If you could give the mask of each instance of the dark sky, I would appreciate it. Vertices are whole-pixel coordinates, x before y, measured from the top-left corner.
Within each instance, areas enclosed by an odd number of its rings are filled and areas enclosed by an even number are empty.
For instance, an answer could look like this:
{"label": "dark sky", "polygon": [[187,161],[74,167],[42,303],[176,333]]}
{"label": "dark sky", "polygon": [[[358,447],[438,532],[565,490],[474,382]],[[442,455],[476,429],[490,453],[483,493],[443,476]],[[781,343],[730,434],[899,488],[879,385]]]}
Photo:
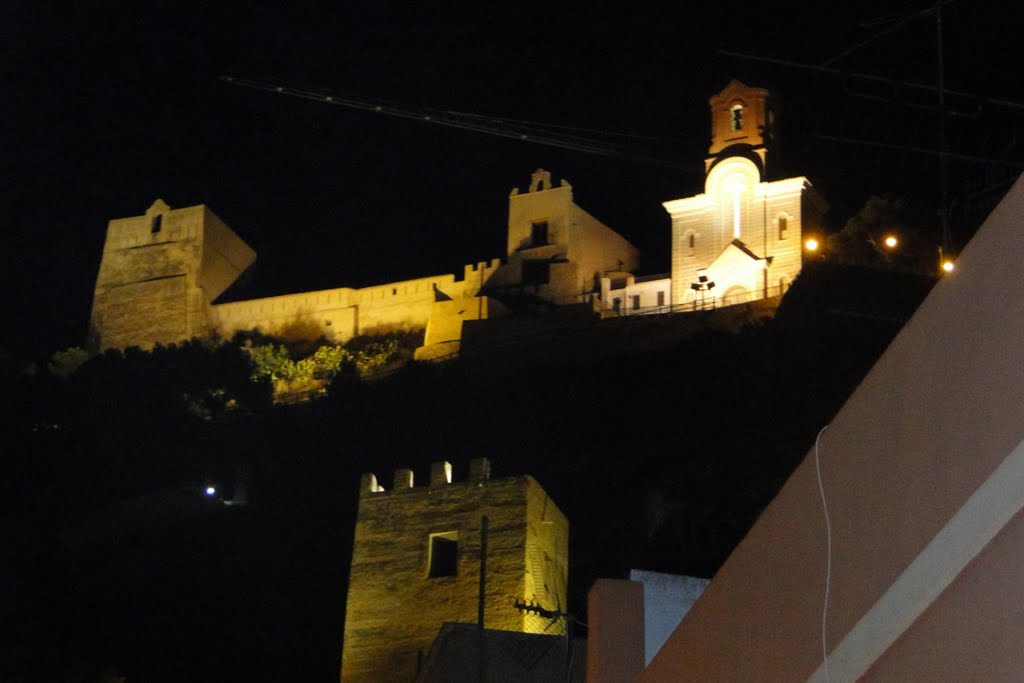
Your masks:
{"label": "dark sky", "polygon": [[[459,269],[463,263],[502,255],[508,192],[539,166],[571,181],[579,204],[643,248],[650,273],[666,269],[670,223],[659,202],[700,191],[708,130],[707,98],[733,78],[772,89],[783,103],[782,144],[789,173],[808,176],[834,205],[831,220],[837,226],[872,192],[929,193],[937,173],[934,159],[824,141],[821,133],[934,145],[934,114],[864,99],[857,81],[725,57],[722,48],[817,65],[930,3],[784,3],[666,3],[654,10],[639,4],[396,2],[276,3],[258,2],[6,2],[0,12],[4,75],[3,308],[3,347],[39,357],[83,339],[106,223],[110,218],[139,215],[159,196],[175,208],[205,202],[260,254],[251,281],[254,295],[368,284]],[[634,135],[638,150],[678,163],[677,168],[533,145],[233,87],[217,79],[225,73],[409,104]],[[1016,100],[1024,99],[1016,44],[1021,23],[997,0],[951,3],[945,7],[947,87]],[[836,66],[911,81],[934,82],[935,21],[918,19],[853,53]],[[979,116],[958,119],[954,143],[970,153],[1021,157],[1022,115],[985,104]],[[974,113],[975,101],[955,104]]]}

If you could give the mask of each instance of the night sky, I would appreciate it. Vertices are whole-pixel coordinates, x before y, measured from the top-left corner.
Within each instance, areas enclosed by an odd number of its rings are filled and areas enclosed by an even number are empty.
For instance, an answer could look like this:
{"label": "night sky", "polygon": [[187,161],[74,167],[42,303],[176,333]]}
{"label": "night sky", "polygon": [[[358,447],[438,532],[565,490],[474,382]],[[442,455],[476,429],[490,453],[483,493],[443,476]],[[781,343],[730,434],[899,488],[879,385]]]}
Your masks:
{"label": "night sky", "polygon": [[[0,551],[0,646],[18,654],[19,671],[87,671],[93,665],[118,664],[135,680],[336,680],[344,582],[358,472],[412,466],[422,473],[428,459],[491,456],[499,474],[535,473],[574,524],[570,606],[581,610],[588,582],[633,566],[710,575],[872,363],[930,284],[902,273],[838,273],[816,263],[770,326],[694,337],[686,345],[627,359],[509,373],[496,393],[484,365],[415,366],[384,383],[339,384],[325,400],[303,408],[240,414],[205,422],[181,408],[208,375],[229,378],[244,396],[257,392],[242,354],[225,345],[211,355],[198,348],[95,358],[71,382],[7,371],[83,341],[107,221],[141,214],[159,197],[175,208],[205,203],[259,253],[257,264],[231,294],[243,298],[460,272],[463,264],[504,254],[508,193],[540,166],[573,183],[576,203],[641,247],[643,273],[667,272],[670,222],[660,202],[701,192],[709,134],[708,98],[734,78],[772,90],[782,107],[779,151],[785,175],[806,175],[832,206],[826,226],[835,231],[873,194],[893,193],[914,206],[918,229],[936,238],[937,160],[911,148],[934,149],[938,126],[929,93],[867,81],[856,74],[876,74],[904,83],[935,81],[935,22],[921,13],[930,2],[764,3],[569,4],[539,3],[245,2],[54,2],[0,1],[3,83],[0,284],[0,353],[8,405],[1,414],[0,536],[9,552]],[[240,461],[252,468],[254,505],[149,531],[120,544],[68,551],[51,536],[101,505],[231,472]],[[944,4],[947,88],[1023,102],[1016,8],[999,0]],[[564,126],[567,133],[617,140],[628,154],[604,156],[526,143],[231,86],[220,79],[226,74],[399,104]],[[1001,164],[950,163],[952,194],[1004,184],[1024,166],[1024,108],[950,95],[949,149]],[[902,291],[912,291],[900,315],[829,316],[836,292],[862,303],[897,302]],[[836,74],[729,57],[722,49],[843,70]],[[954,247],[962,247],[977,226],[962,204],[953,223]],[[828,137],[874,140],[889,148],[835,142]],[[656,398],[671,387],[680,395],[671,403]],[[622,453],[638,474],[624,477]],[[748,387],[734,407],[734,386]]]}
{"label": "night sky", "polygon": [[[438,3],[346,2],[324,10],[315,3],[7,2],[0,17],[4,49],[3,321],[1,344],[17,354],[39,356],[82,342],[106,224],[110,218],[140,215],[158,196],[174,207],[206,203],[260,254],[244,297],[379,282],[460,270],[462,264],[503,254],[508,191],[540,166],[573,183],[577,203],[642,247],[646,273],[668,270],[669,220],[659,203],[702,190],[703,157],[709,137],[707,98],[733,78],[772,89],[783,104],[781,141],[788,174],[808,176],[833,204],[829,225],[836,229],[872,192],[893,192],[931,201],[937,173],[933,158],[824,141],[822,133],[934,146],[934,114],[857,97],[863,85],[849,79],[722,56],[723,49],[818,65],[924,8],[928,3],[787,3],[785,12],[769,2],[746,8],[734,3],[669,3],[655,10],[634,3],[579,7],[556,3]],[[627,135],[631,151],[669,163],[641,162],[534,145],[229,86],[217,78],[224,73],[417,106],[455,110]],[[989,0],[945,6],[947,87],[1022,101],[1018,60],[1011,53],[1019,24],[1002,2]],[[835,67],[911,81],[934,82],[935,22],[918,18],[836,62]],[[1022,112],[986,105],[974,119],[958,119],[951,145],[970,153],[1022,160]],[[974,226],[958,226],[961,243]]]}

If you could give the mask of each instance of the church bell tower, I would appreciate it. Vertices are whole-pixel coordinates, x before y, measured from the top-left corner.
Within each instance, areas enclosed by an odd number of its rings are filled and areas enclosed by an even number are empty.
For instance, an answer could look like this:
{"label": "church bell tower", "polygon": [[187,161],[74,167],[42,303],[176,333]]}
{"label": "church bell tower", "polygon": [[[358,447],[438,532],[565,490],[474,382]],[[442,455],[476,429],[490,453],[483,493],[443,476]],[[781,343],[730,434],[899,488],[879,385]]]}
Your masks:
{"label": "church bell tower", "polygon": [[766,180],[765,173],[768,149],[771,145],[774,122],[774,113],[769,93],[766,89],[751,87],[733,79],[724,89],[710,98],[711,118],[711,142],[708,156],[705,161],[705,174],[709,173],[718,162],[729,157],[742,156],[751,159],[759,168],[762,180]]}

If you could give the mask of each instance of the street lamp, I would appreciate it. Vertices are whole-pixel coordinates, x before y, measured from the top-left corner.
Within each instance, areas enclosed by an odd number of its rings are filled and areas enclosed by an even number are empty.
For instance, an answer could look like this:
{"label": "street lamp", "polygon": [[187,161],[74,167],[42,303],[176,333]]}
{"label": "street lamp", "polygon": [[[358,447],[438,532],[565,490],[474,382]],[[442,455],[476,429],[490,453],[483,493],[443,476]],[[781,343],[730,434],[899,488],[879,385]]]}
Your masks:
{"label": "street lamp", "polygon": [[955,265],[953,259],[945,254],[941,245],[938,249],[939,261],[939,268],[945,273],[952,273],[955,269]]}
{"label": "street lamp", "polygon": [[[691,289],[696,292],[700,292],[700,307],[702,311],[706,308],[705,298],[707,292],[713,290],[716,285],[714,281],[710,281],[705,271],[698,271],[698,278],[697,282],[691,283]],[[694,305],[696,309],[696,300],[694,300]]]}

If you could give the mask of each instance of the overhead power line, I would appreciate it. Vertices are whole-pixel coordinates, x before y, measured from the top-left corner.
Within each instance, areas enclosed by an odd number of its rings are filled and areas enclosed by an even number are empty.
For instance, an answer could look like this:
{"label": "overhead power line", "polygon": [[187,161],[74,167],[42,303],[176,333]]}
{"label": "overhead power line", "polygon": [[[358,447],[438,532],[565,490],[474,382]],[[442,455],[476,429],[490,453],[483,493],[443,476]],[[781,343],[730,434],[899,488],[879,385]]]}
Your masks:
{"label": "overhead power line", "polygon": [[[515,140],[597,155],[652,164],[675,169],[688,168],[682,164],[635,152],[617,139],[633,142],[639,139],[653,139],[646,136],[540,123],[448,110],[417,107],[352,95],[341,95],[323,90],[312,90],[225,75],[220,80],[233,85],[393,117],[464,130]],[[582,131],[593,135],[589,136],[574,134],[569,131]]]}
{"label": "overhead power line", "polygon": [[[871,74],[855,73],[829,66],[808,64],[790,60],[719,49],[718,53],[724,56],[742,60],[755,61],[796,69],[826,74],[843,78],[847,80],[856,79],[869,83],[883,85],[895,91],[900,89],[915,90],[931,94],[937,94],[939,90],[936,86],[921,83],[902,81],[897,79]],[[945,96],[952,96],[975,101],[979,106],[990,105],[1001,107],[1024,113],[1024,103],[962,91],[944,88]]]}

